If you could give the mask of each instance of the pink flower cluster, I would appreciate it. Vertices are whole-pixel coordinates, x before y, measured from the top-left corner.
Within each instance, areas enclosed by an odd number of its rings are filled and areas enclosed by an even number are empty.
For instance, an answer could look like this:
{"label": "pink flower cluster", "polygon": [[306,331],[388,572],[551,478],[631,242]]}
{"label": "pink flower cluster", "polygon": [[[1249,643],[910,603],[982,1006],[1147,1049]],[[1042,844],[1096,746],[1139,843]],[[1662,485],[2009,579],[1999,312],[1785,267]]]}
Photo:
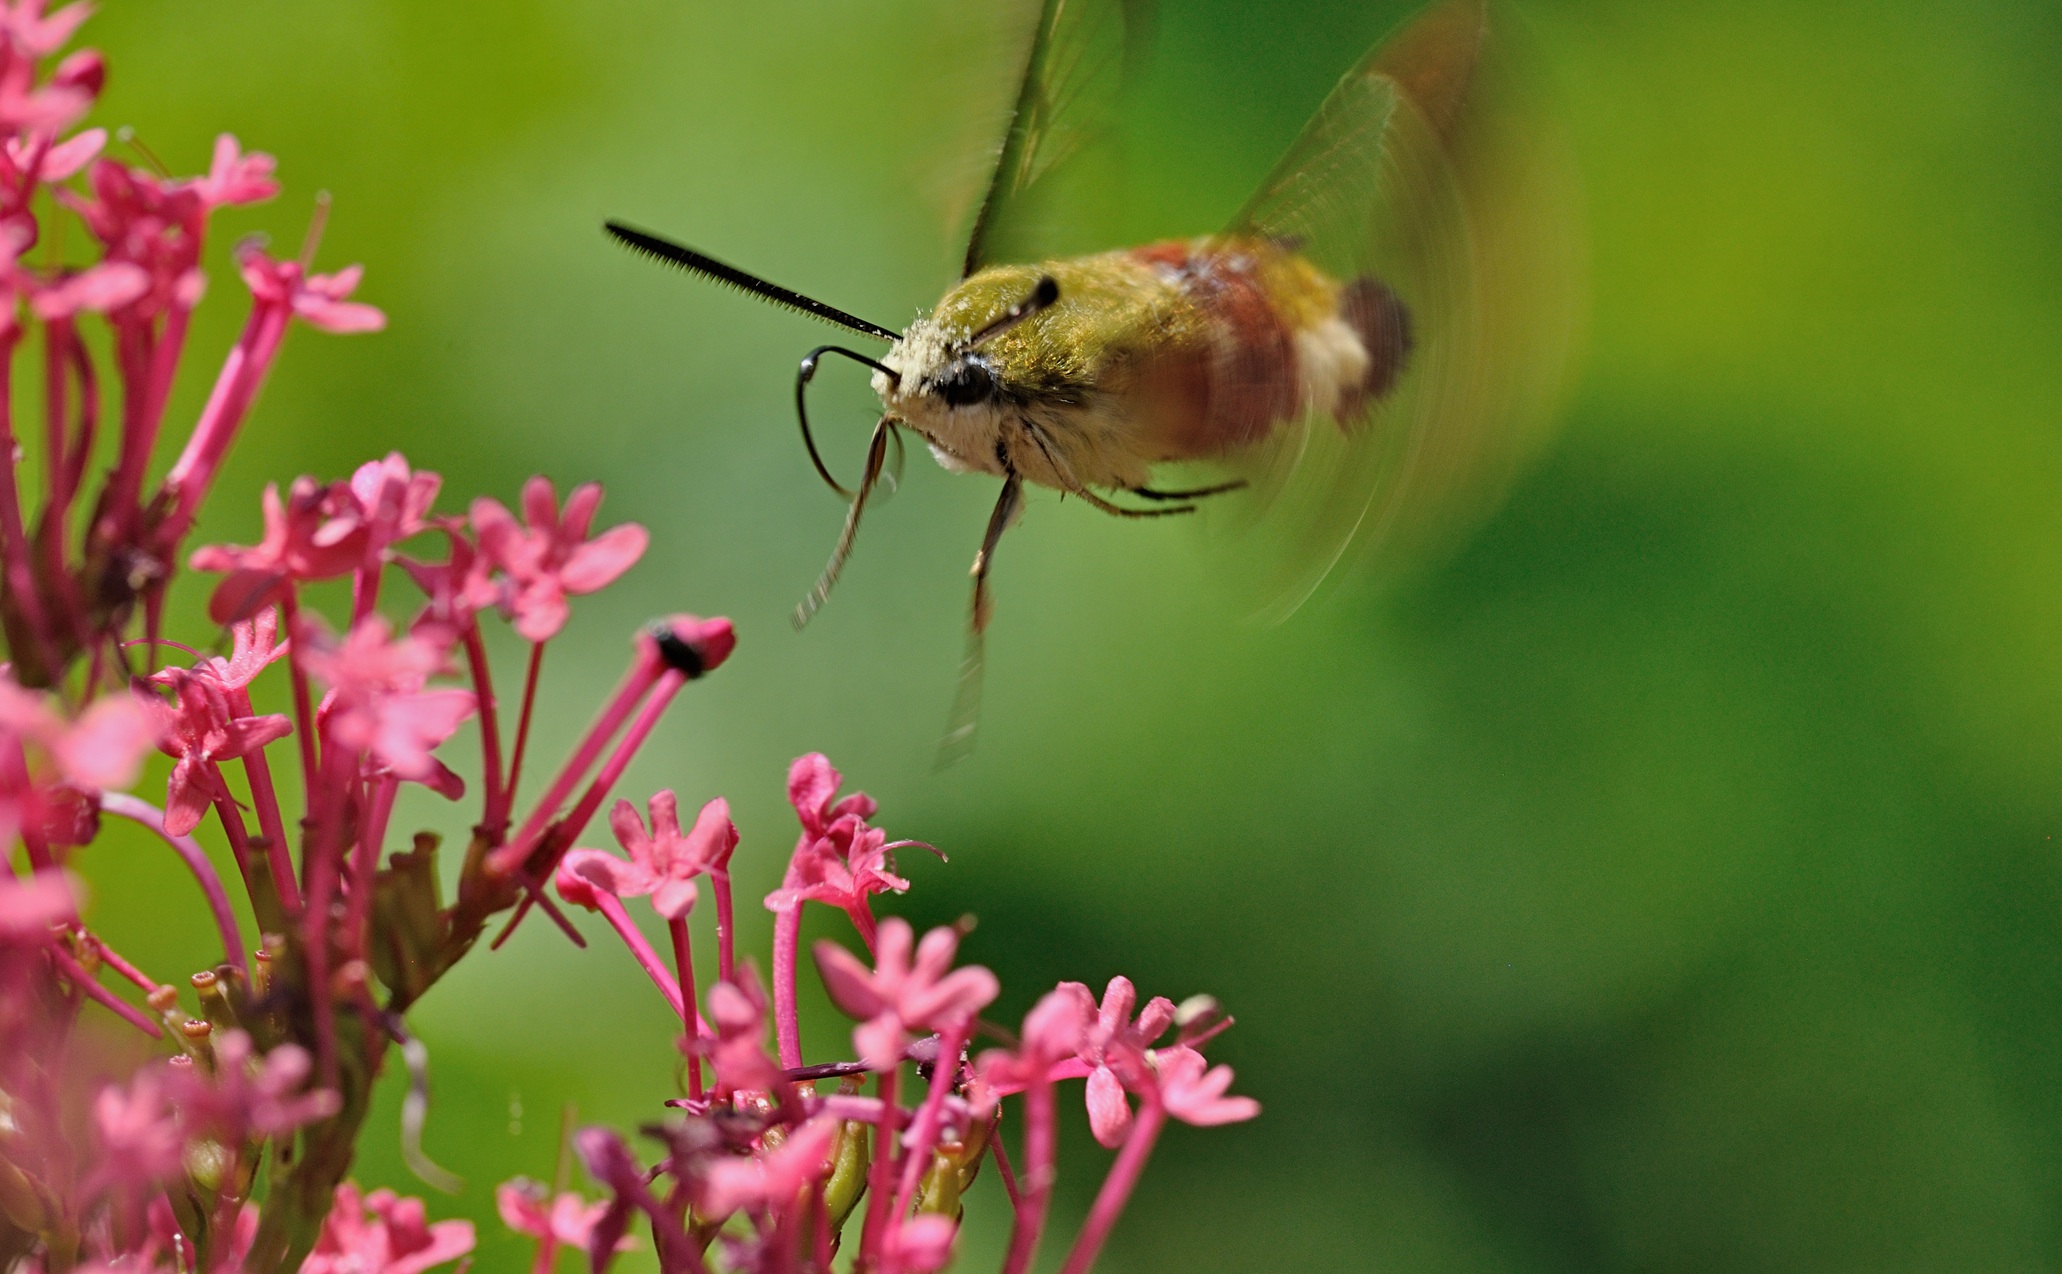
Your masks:
{"label": "pink flower cluster", "polygon": [[[381,311],[352,299],[361,270],[314,271],[322,207],[296,260],[238,250],[250,311],[183,443],[155,484],[171,389],[204,288],[201,252],[215,211],[275,196],[274,162],[222,137],[206,174],[180,180],[103,156],[104,130],[75,131],[105,79],[98,53],[52,59],[87,14],[84,4],[45,14],[40,0],[0,0],[0,369],[41,335],[40,427],[26,440],[0,395],[0,852],[0,1161],[0,1259],[60,1268],[98,1260],[137,1270],[421,1270],[467,1251],[471,1233],[425,1221],[420,1204],[344,1182],[371,1088],[394,1044],[411,1046],[404,1014],[502,912],[538,906],[567,924],[542,887],[681,687],[722,664],[733,644],[728,622],[677,615],[635,635],[627,674],[571,755],[524,806],[517,805],[545,647],[567,622],[569,599],[608,586],[641,557],[647,537],[635,524],[596,530],[600,488],[580,486],[561,505],[549,480],[531,480],[516,513],[485,497],[456,514],[436,510],[441,481],[394,453],[332,483],[305,478],[263,494],[264,531],[257,545],[200,547],[189,566],[219,576],[208,609],[227,630],[227,651],[201,652],[168,639],[161,618],[187,535],[294,322],[341,334],[379,330]],[[139,968],[80,912],[81,882],[108,853],[96,844],[109,817],[138,825],[181,860],[221,940],[220,962],[172,985]],[[478,729],[478,789],[456,898],[442,897],[435,836],[391,837],[389,823],[401,783],[464,801],[468,785],[441,754],[470,722]],[[513,738],[504,738],[484,629],[498,617],[529,650]],[[157,1060],[84,1066],[89,1011],[132,1025],[134,1044]],[[309,585],[349,580],[349,612],[329,620],[306,605]],[[132,790],[153,750],[173,759],[162,802]],[[225,882],[204,841],[225,849],[236,875]],[[259,933],[247,934],[231,895],[241,890]],[[422,594],[412,605],[389,597],[396,578]],[[83,232],[45,234],[50,218],[75,220]],[[677,886],[653,885],[685,912]]]}
{"label": "pink flower cluster", "polygon": [[[737,966],[729,906],[729,861],[739,839],[723,800],[712,801],[684,834],[671,791],[651,798],[649,827],[625,801],[611,822],[627,859],[599,849],[576,848],[561,861],[555,884],[564,900],[604,914],[682,1021],[689,1088],[674,1122],[646,1129],[663,1147],[658,1163],[646,1169],[619,1135],[601,1127],[581,1130],[574,1144],[589,1173],[610,1194],[599,1204],[517,1182],[503,1188],[501,1212],[512,1228],[537,1239],[540,1272],[561,1245],[583,1248],[598,1271],[624,1246],[633,1219],[648,1225],[662,1270],[687,1274],[794,1274],[830,1270],[855,1212],[862,1212],[853,1267],[874,1274],[930,1274],[952,1263],[966,1190],[988,1158],[994,1159],[1015,1213],[1003,1274],[1027,1274],[1045,1232],[1056,1169],[1057,1084],[1083,1079],[1087,1119],[1098,1141],[1118,1152],[1062,1269],[1083,1274],[1094,1264],[1168,1118],[1204,1127],[1257,1116],[1253,1099],[1228,1095],[1232,1070],[1207,1063],[1201,1049],[1231,1022],[1208,997],[1139,1004],[1131,981],[1113,978],[1099,1001],[1082,983],[1062,983],[1038,1002],[1015,1034],[981,1018],[1001,989],[987,968],[955,965],[961,933],[947,926],[918,937],[900,917],[875,922],[870,896],[909,888],[893,870],[894,843],[870,823],[878,807],[863,793],[837,798],[843,779],[821,754],[795,761],[787,790],[803,828],[781,887],[765,900],[776,916],[772,1004],[749,966]],[[831,1002],[855,1020],[852,1060],[805,1066],[800,1058],[793,951],[803,904],[825,902],[850,916],[867,959],[830,940],[815,944],[815,960]],[[698,1013],[686,922],[705,874],[717,896],[718,978]],[[650,948],[622,903],[646,895],[673,933],[673,969]],[[1021,1173],[1004,1146],[1003,1103],[1022,1104]],[[920,1095],[902,1093],[908,1066],[928,1081]],[[970,1057],[977,1032],[1008,1042]],[[766,1051],[769,1016],[776,1023],[781,1058]],[[699,1063],[714,1072],[705,1088]]]}

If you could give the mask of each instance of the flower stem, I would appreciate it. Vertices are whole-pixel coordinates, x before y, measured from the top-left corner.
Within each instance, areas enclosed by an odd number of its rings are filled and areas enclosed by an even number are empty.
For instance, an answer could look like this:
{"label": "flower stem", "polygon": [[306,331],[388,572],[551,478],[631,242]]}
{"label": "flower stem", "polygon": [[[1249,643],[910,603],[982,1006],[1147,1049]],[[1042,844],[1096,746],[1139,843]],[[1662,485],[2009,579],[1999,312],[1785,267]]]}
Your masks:
{"label": "flower stem", "polygon": [[730,876],[726,867],[716,867],[709,872],[715,900],[719,980],[734,982],[734,922]]}
{"label": "flower stem", "polygon": [[[301,911],[302,903],[277,797],[263,748],[251,748],[241,757],[262,834],[266,839],[266,851],[274,882],[288,919],[297,918]],[[245,717],[252,715],[251,704],[247,691],[239,689],[232,692],[232,706],[237,715]]]}
{"label": "flower stem", "polygon": [[910,1143],[903,1156],[900,1179],[895,1195],[893,1213],[896,1222],[905,1214],[926,1167],[939,1130],[939,1119],[944,1100],[959,1079],[961,1053],[971,1029],[971,1022],[957,1024],[940,1033],[938,1050],[932,1069],[930,1087],[910,1133]]}
{"label": "flower stem", "polygon": [[527,750],[545,643],[533,643],[528,662],[516,736],[504,788],[504,801],[512,808]]}
{"label": "flower stem", "polygon": [[783,1069],[792,1070],[802,1066],[796,998],[796,970],[799,944],[801,905],[800,900],[778,912],[775,921],[773,960],[774,997],[778,1048]]}
{"label": "flower stem", "polygon": [[1031,1269],[1045,1223],[1055,1171],[1055,1131],[1054,1089],[1049,1077],[1041,1074],[1024,1092],[1026,1127],[1025,1140],[1027,1163],[1021,1196],[1006,1169],[999,1132],[994,1140],[997,1162],[1018,1209],[1002,1274],[1026,1274]]}
{"label": "flower stem", "polygon": [[468,621],[463,639],[468,665],[473,681],[478,714],[484,790],[481,822],[492,838],[505,833],[508,816],[508,796],[503,773],[496,700],[492,684],[490,667],[478,623]]}
{"label": "flower stem", "polygon": [[139,823],[154,832],[182,858],[196,878],[214,916],[225,951],[225,961],[239,969],[248,981],[249,971],[238,923],[220,879],[203,850],[190,836],[172,834],[166,831],[162,812],[141,799],[122,793],[103,793],[99,801],[102,811]]}
{"label": "flower stem", "polygon": [[623,940],[633,956],[665,997],[678,1016],[692,1030],[689,1012],[682,998],[681,989],[673,974],[667,970],[658,955],[628,915],[620,900],[613,895],[597,890],[595,894],[595,905]]}
{"label": "flower stem", "polygon": [[51,958],[61,972],[85,995],[154,1038],[161,1038],[161,1030],[142,1011],[127,1003],[100,984],[68,953],[54,945],[48,950]]}
{"label": "flower stem", "polygon": [[873,1158],[869,1168],[869,1198],[862,1229],[858,1265],[871,1268],[877,1256],[885,1221],[890,1205],[889,1195],[895,1157],[897,1103],[896,1093],[900,1064],[880,1073],[877,1082],[877,1093],[881,1106],[881,1116],[874,1132]]}
{"label": "flower stem", "polygon": [[1153,1148],[1154,1143],[1165,1119],[1165,1111],[1157,1097],[1148,1095],[1131,1130],[1104,1182],[1060,1274],[1086,1274],[1095,1261],[1105,1240],[1123,1210]]}
{"label": "flower stem", "polygon": [[[689,1032],[698,1044],[700,1038],[698,1004],[691,950],[691,940],[685,917],[669,918],[668,925],[673,948],[677,985],[685,1005],[696,1006],[696,1025]],[[687,1055],[689,1098],[700,1099],[703,1093],[699,1050],[690,1050]]]}

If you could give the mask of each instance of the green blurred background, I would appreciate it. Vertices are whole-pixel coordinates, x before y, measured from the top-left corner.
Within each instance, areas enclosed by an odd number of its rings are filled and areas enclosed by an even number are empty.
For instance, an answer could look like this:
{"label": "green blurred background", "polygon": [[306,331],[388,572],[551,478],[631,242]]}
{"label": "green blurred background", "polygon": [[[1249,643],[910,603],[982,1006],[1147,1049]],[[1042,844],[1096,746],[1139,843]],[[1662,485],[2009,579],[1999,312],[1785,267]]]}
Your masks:
{"label": "green blurred background", "polygon": [[[1057,979],[1131,974],[1148,993],[1217,992],[1240,1019],[1218,1051],[1267,1110],[1250,1126],[1173,1131],[1107,1253],[1106,1270],[2026,1270],[2062,1267],[2062,863],[2057,859],[2062,341],[2062,13],[2042,3],[1527,4],[1560,91],[1589,200],[1594,306],[1585,371],[1552,448],[1457,554],[1383,590],[1349,589],[1276,629],[1249,626],[1192,535],[1038,498],[1001,556],[984,738],[970,763],[930,772],[961,640],[965,570],[993,491],[912,458],[907,485],[871,524],[835,601],[804,636],[786,624],[841,519],[793,437],[789,376],[820,327],[638,263],[601,238],[606,215],[649,223],[855,311],[899,323],[936,298],[950,251],[926,193],[940,137],[964,128],[975,5],[794,0],[748,5],[127,0],[87,26],[114,68],[100,123],[130,123],[179,170],[198,168],[219,129],[280,155],[285,197],[229,220],[174,420],[190,417],[245,305],[222,253],[249,229],[296,243],[314,191],[337,194],[324,262],[362,261],[392,328],[373,338],[296,333],[206,518],[204,539],[250,540],[263,480],[337,474],[394,446],[446,477],[446,509],[542,473],[608,484],[606,516],[649,525],[654,548],[627,581],[583,606],[548,662],[539,759],[556,758],[621,667],[633,623],[674,608],[733,615],[743,642],[733,664],[686,696],[625,787],[733,800],[749,948],[795,831],[781,787],[791,757],[820,748],[882,802],[884,826],[950,850],[894,908],[922,923],[978,914],[966,951],[1004,976],[1007,1016]],[[579,952],[534,922],[504,952],[472,958],[414,1014],[436,1075],[429,1150],[471,1184],[432,1212],[480,1219],[482,1269],[521,1269],[525,1251],[491,1220],[494,1181],[551,1173],[560,1107],[628,1127],[674,1090],[666,1009],[612,943]],[[1136,234],[1194,233],[1222,222],[1341,72],[1406,6],[1170,0],[1128,126]],[[94,864],[97,923],[155,970],[205,960],[209,928],[161,850],[123,841]],[[867,399],[856,373],[823,396],[836,463],[857,462]],[[1062,1211],[1078,1218],[1104,1163],[1076,1119],[1062,1154]],[[404,1187],[389,1092],[363,1148],[361,1179]],[[990,1265],[1003,1237],[996,1199],[970,1211],[969,1269]],[[814,1056],[841,1050],[841,1024],[822,1011],[805,1024]],[[430,800],[405,815],[456,835],[462,819]]]}

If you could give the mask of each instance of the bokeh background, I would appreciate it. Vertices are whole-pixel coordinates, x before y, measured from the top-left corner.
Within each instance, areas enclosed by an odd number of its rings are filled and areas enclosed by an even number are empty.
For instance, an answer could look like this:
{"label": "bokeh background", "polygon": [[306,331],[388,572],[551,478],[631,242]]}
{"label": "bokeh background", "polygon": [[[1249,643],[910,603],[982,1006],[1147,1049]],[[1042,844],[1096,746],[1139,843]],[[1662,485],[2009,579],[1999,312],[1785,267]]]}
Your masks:
{"label": "bokeh background", "polygon": [[[200,167],[217,130],[280,155],[287,194],[224,228],[194,366],[230,342],[244,305],[222,253],[245,230],[296,243],[314,191],[337,194],[324,262],[362,261],[392,329],[369,339],[296,333],[202,527],[205,539],[249,540],[263,480],[339,473],[393,447],[447,476],[447,509],[537,473],[608,484],[607,517],[649,525],[654,548],[627,581],[585,605],[549,659],[539,759],[556,757],[622,665],[631,625],[674,608],[735,617],[740,655],[686,698],[625,785],[733,800],[747,907],[775,881],[795,830],[780,793],[790,758],[820,748],[882,802],[886,827],[949,849],[893,908],[923,923],[978,914],[966,953],[1003,975],[1010,1014],[1055,980],[1130,973],[1149,992],[1215,991],[1240,1018],[1219,1051],[1268,1110],[1250,1126],[1172,1132],[1106,1256],[1108,1271],[2040,1270],[2062,1266],[2062,718],[2062,356],[2062,13],[2046,3],[1817,0],[1707,5],[1528,3],[1587,188],[1594,284],[1586,361],[1556,442],[1460,550],[1388,585],[1348,588],[1275,629],[1250,626],[1194,536],[1039,498],[1001,555],[984,737],[970,762],[931,772],[961,639],[965,570],[993,491],[912,458],[907,484],[870,525],[837,597],[806,635],[787,625],[842,516],[795,445],[789,376],[821,328],[632,260],[598,233],[606,215],[649,223],[858,312],[899,324],[937,296],[950,251],[929,192],[939,140],[967,127],[980,9],[940,0],[424,4],[393,0],[124,0],[86,28],[114,69],[100,123],[130,123],[179,170]],[[491,1213],[494,1181],[551,1172],[561,1107],[627,1127],[674,1090],[666,1009],[610,943],[579,952],[534,922],[504,952],[472,958],[414,1014],[435,1068],[430,1151],[470,1183],[432,1211],[480,1220],[482,1270],[523,1268]],[[1154,59],[1129,112],[1130,230],[1139,237],[1211,229],[1241,201],[1333,81],[1406,5],[1189,0],[1164,6]],[[97,923],[152,968],[204,960],[209,933],[166,856],[138,842],[95,867]],[[869,416],[860,378],[825,377],[832,453],[856,463]],[[1062,1153],[1062,1212],[1080,1215],[1104,1162],[1076,1122]],[[361,1178],[404,1187],[389,1091],[362,1153]],[[994,1201],[970,1214],[971,1269],[1002,1242]],[[842,1025],[821,1010],[806,1023],[813,1053],[839,1050]],[[450,810],[425,801],[410,821],[460,834]]]}

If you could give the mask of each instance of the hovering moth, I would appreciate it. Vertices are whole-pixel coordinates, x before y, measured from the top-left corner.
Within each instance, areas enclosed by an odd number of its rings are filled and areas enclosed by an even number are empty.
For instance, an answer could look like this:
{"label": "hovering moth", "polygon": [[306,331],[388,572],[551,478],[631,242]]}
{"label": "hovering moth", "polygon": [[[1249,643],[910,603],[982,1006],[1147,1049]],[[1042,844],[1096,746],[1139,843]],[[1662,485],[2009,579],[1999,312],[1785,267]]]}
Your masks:
{"label": "hovering moth", "polygon": [[[961,280],[903,331],[870,322],[653,233],[610,221],[607,232],[635,251],[881,343],[876,353],[828,344],[808,352],[796,376],[796,409],[811,462],[850,507],[830,560],[794,618],[804,624],[833,588],[902,430],[916,434],[945,469],[1000,480],[997,498],[973,559],[970,642],[950,749],[970,736],[996,548],[1035,483],[1122,519],[1190,514],[1206,501],[1242,502],[1256,542],[1270,546],[1274,610],[1291,610],[1348,556],[1410,539],[1483,503],[1537,437],[1547,417],[1573,329],[1573,189],[1549,119],[1539,110],[1508,14],[1482,0],[1447,0],[1413,18],[1349,70],[1253,197],[1219,232],[1079,255],[1041,256],[1036,245],[1076,157],[1110,126],[1115,82],[1141,36],[1139,7],[1120,0],[1046,0],[1029,29],[1020,82],[967,243]],[[818,452],[806,410],[806,386],[830,353],[866,365],[883,407],[856,486],[838,483]]]}

